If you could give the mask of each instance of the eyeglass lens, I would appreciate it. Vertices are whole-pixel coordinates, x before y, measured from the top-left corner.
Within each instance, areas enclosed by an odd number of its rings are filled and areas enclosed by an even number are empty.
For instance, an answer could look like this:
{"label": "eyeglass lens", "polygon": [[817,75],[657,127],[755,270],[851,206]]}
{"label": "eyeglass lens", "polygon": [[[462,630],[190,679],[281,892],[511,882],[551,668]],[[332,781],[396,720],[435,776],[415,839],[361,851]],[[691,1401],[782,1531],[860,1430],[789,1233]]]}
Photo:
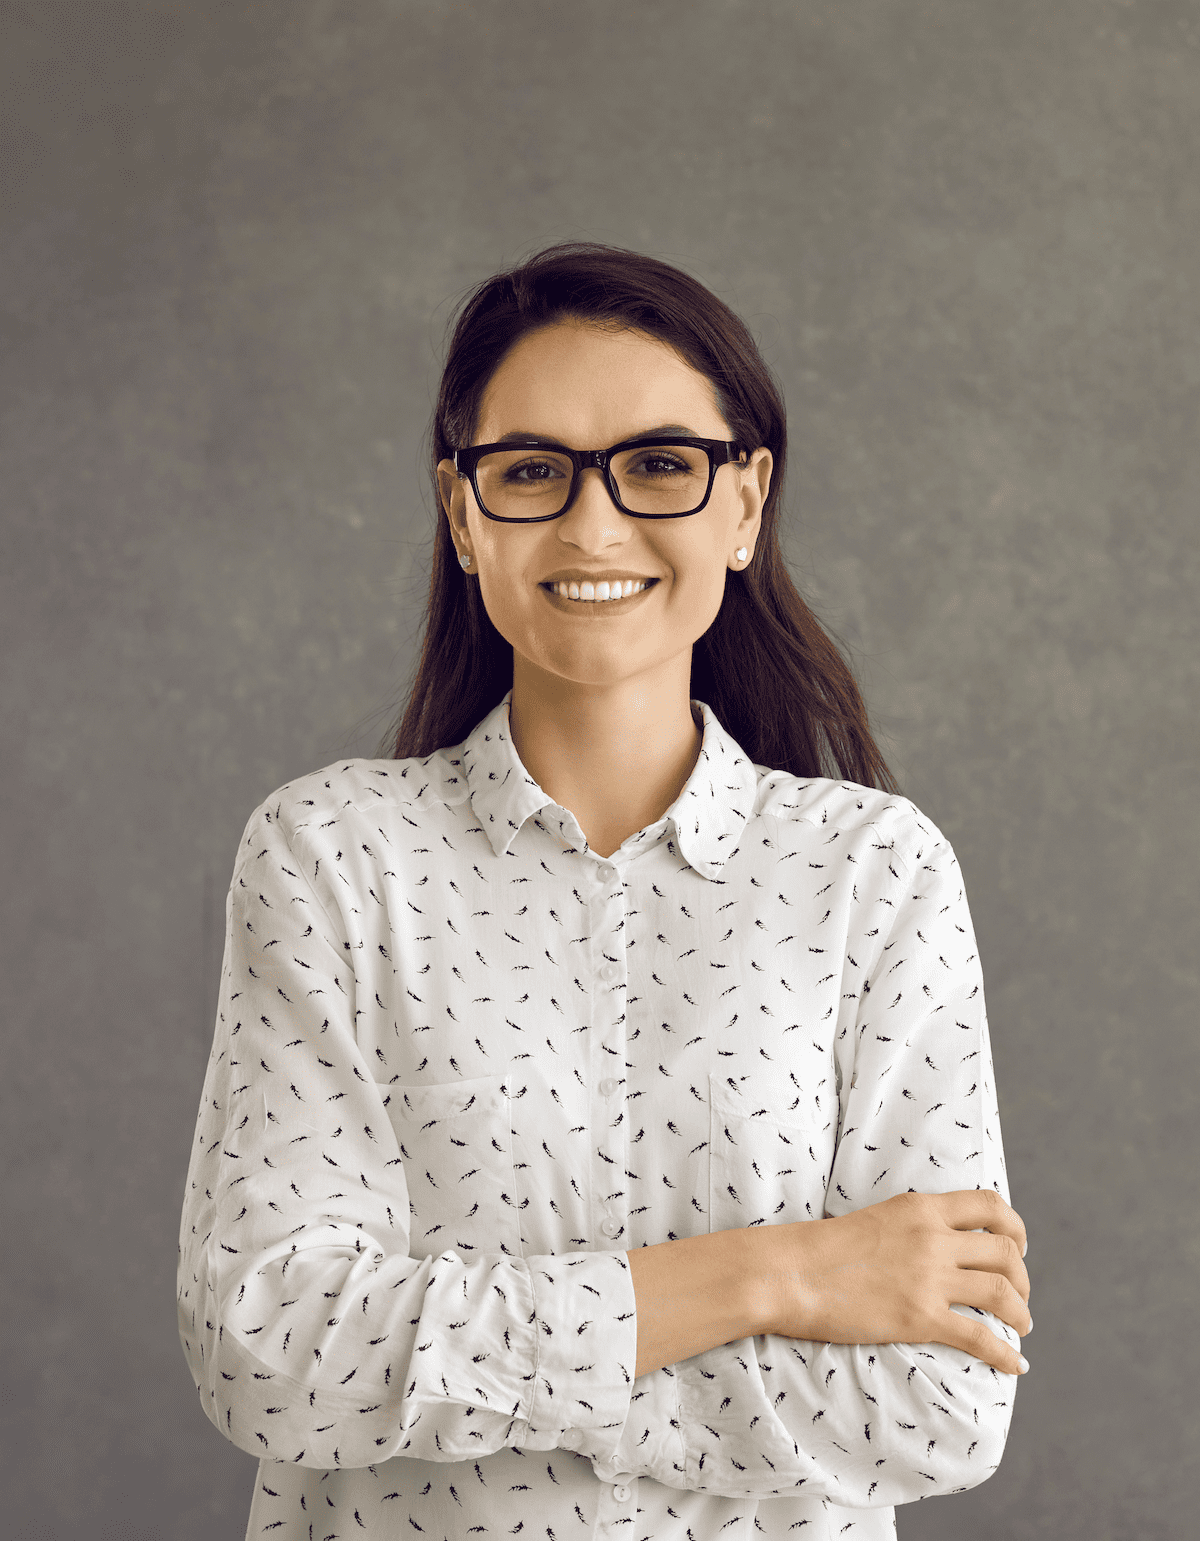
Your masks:
{"label": "eyeglass lens", "polygon": [[[617,452],[609,463],[623,504],[635,513],[666,515],[691,513],[703,502],[709,483],[710,465],[707,450],[696,446],[642,446]],[[490,512],[509,519],[540,518],[560,511],[567,501],[573,470],[570,458],[549,450],[512,449],[492,452],[478,459],[477,478],[482,503]]]}

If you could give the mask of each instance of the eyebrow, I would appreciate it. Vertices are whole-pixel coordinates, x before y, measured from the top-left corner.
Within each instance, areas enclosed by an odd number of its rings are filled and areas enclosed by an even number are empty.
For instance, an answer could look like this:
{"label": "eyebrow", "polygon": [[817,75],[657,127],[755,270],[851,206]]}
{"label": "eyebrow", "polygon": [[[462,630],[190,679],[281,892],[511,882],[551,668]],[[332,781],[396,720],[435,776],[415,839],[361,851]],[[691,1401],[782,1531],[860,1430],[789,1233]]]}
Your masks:
{"label": "eyebrow", "polygon": [[[642,438],[654,436],[673,437],[703,437],[696,434],[694,429],[678,424],[665,424],[656,426],[625,436],[629,438]],[[529,440],[535,440],[540,443],[549,444],[558,444],[562,441],[543,435],[519,431],[512,431],[491,442],[506,444]]]}

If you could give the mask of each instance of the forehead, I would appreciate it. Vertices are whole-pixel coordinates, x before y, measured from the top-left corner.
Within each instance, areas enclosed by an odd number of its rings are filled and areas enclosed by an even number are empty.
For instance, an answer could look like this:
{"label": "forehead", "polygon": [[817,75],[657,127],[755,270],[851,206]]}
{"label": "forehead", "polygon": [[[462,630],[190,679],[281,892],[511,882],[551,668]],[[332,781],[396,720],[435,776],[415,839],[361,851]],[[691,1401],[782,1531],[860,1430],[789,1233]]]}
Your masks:
{"label": "forehead", "polygon": [[719,410],[711,382],[666,344],[645,334],[568,321],[540,328],[515,344],[495,371],[483,395],[474,442],[487,443],[513,432],[552,437],[581,448],[597,448],[669,423],[683,425],[701,437],[727,438],[730,432]]}

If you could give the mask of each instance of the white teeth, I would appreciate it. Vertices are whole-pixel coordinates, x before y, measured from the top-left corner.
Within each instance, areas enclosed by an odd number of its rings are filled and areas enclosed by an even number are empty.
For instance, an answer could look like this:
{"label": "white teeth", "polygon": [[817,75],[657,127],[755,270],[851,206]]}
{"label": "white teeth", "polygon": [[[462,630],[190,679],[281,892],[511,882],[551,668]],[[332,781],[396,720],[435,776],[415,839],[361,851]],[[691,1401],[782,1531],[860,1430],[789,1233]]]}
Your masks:
{"label": "white teeth", "polygon": [[632,580],[617,581],[611,582],[602,581],[594,585],[588,580],[581,583],[571,582],[560,582],[553,585],[555,592],[569,599],[590,602],[599,602],[626,597],[645,588],[645,583]]}

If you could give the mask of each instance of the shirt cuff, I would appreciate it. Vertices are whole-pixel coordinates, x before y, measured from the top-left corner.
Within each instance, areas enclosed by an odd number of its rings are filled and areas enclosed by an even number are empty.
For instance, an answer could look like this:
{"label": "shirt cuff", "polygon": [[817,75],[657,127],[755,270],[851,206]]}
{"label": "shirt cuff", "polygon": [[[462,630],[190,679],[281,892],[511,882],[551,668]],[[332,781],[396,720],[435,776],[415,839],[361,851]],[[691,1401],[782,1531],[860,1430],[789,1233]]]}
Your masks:
{"label": "shirt cuff", "polygon": [[629,1411],[636,1361],[636,1305],[632,1277],[624,1252],[591,1252],[532,1257],[525,1260],[533,1292],[537,1353],[526,1433],[511,1442],[533,1449],[566,1448],[597,1460],[610,1458],[621,1437]]}
{"label": "shirt cuff", "polygon": [[685,1478],[685,1451],[679,1411],[679,1366],[663,1368],[639,1377],[634,1384],[624,1428],[619,1439],[608,1454],[593,1456],[593,1470],[601,1481],[614,1481],[621,1476],[648,1476],[669,1487],[679,1487]]}

